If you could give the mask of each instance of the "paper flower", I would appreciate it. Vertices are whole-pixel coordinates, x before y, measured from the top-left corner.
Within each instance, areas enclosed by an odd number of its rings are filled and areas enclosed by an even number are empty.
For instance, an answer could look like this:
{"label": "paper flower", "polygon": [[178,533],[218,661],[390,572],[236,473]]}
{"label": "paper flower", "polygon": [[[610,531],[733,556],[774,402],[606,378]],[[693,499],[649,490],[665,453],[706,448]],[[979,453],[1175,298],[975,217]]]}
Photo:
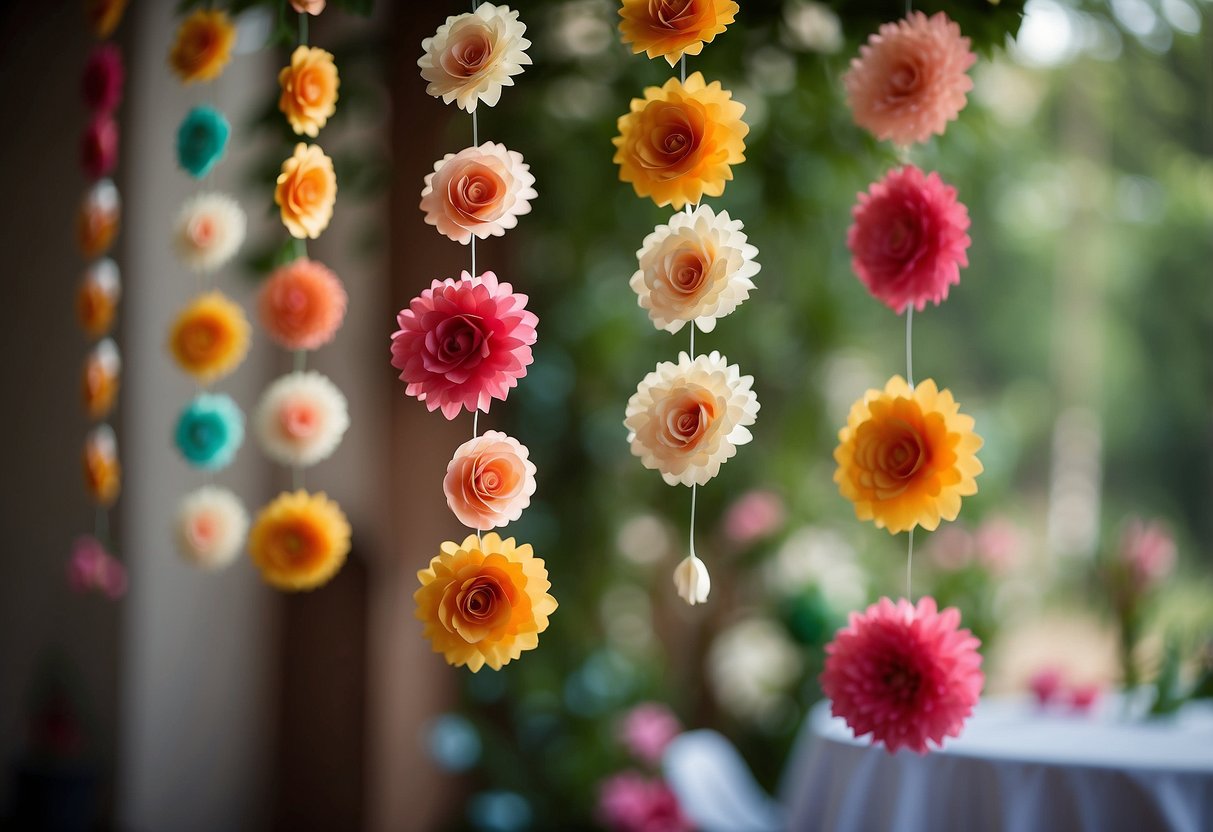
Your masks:
{"label": "paper flower", "polygon": [[105,179],[93,184],[86,193],[78,209],[76,225],[77,242],[83,255],[87,259],[99,257],[109,250],[119,230],[121,202],[118,191],[112,181]]}
{"label": "paper flower", "polygon": [[648,778],[637,772],[626,771],[610,776],[599,785],[597,819],[609,832],[693,832],[697,827],[683,812],[675,794],[661,778]]}
{"label": "paper flower", "polygon": [[185,84],[213,80],[220,75],[228,62],[236,39],[236,30],[224,11],[198,9],[191,14],[180,24],[175,41],[169,53],[169,65]]}
{"label": "paper flower", "polygon": [[175,251],[185,265],[197,272],[210,273],[222,268],[236,253],[243,243],[246,232],[246,216],[238,202],[226,194],[204,192],[187,199],[178,216],[173,237]]}
{"label": "paper flower", "polygon": [[528,505],[536,489],[535,475],[536,467],[529,459],[529,450],[513,438],[501,432],[491,430],[460,445],[448,465],[443,485],[448,505],[462,524],[478,530],[492,529],[517,520]]}
{"label": "paper flower", "polygon": [[253,417],[255,431],[262,448],[270,458],[285,466],[309,466],[328,458],[340,443],[349,425],[348,407],[344,395],[328,378],[316,372],[294,372],[277,379],[262,394]]}
{"label": "paper flower", "polygon": [[1125,526],[1119,542],[1119,558],[1128,570],[1130,580],[1135,590],[1139,592],[1164,580],[1174,569],[1177,558],[1177,546],[1174,538],[1160,522],[1148,522],[1134,516]]}
{"label": "paper flower", "polygon": [[175,523],[175,535],[178,549],[186,560],[203,570],[216,570],[227,566],[234,560],[244,543],[249,524],[249,517],[240,499],[228,489],[211,486],[204,486],[184,496],[178,507]]}
{"label": "paper flower", "polygon": [[337,184],[332,161],[319,146],[297,143],[291,158],[284,161],[276,185],[274,199],[280,210],[282,222],[292,237],[316,239],[327,227],[331,219],[337,191]]}
{"label": "paper flower", "polygon": [[771,491],[754,490],[742,495],[727,508],[722,519],[722,530],[727,540],[736,546],[748,546],[773,534],[783,526],[786,518],[786,506],[779,494]]}
{"label": "paper flower", "polygon": [[301,490],[282,494],[259,512],[250,532],[248,546],[250,555],[266,582],[279,589],[293,591],[314,589],[328,582],[343,565],[351,546],[351,528],[341,508],[323,493],[313,494]]}
{"label": "paper flower", "polygon": [[86,359],[82,376],[82,392],[85,411],[91,420],[96,421],[106,417],[114,406],[118,392],[121,367],[121,359],[115,342],[108,337],[97,343],[89,353]]}
{"label": "paper flower", "polygon": [[974,85],[966,71],[976,62],[968,38],[961,36],[959,27],[941,11],[928,18],[923,12],[911,12],[904,20],[882,25],[860,49],[860,53],[842,79],[855,122],[879,140],[889,140],[901,146],[927,141],[932,134],[943,134],[949,121],[954,120],[966,104],[966,94]]}
{"label": "paper flower", "polygon": [[706,602],[710,591],[710,576],[703,561],[695,555],[690,555],[681,561],[675,569],[673,575],[673,580],[678,596],[691,606]]}
{"label": "paper flower", "polygon": [[519,19],[519,13],[503,5],[482,2],[473,12],[449,17],[433,36],[422,41],[424,53],[418,61],[422,76],[428,83],[426,92],[448,104],[456,100],[457,106],[471,114],[480,102],[491,107],[499,101],[503,86],[513,86],[513,76],[523,73],[523,67],[533,63],[525,51],[531,44],[524,36],[527,27]]}
{"label": "paper flower", "polygon": [[661,87],[646,87],[643,99],[632,99],[629,113],[618,119],[619,135],[612,140],[617,149],[613,161],[620,165],[620,181],[632,183],[638,197],[651,197],[658,206],[670,205],[677,211],[689,203],[696,204],[705,196],[721,196],[727,181],[733,178],[731,166],[744,162],[745,138],[750,129],[741,119],[746,108],[717,82],[705,84],[703,75],[697,71],[683,84],[673,77]]}
{"label": "paper flower", "polygon": [[340,279],[329,269],[319,262],[305,258],[299,258],[277,269],[263,284],[259,294],[258,304],[259,316],[262,325],[273,340],[289,350],[316,349],[331,341],[344,319],[348,298]]}
{"label": "paper flower", "polygon": [[396,316],[400,329],[391,335],[391,365],[401,371],[399,378],[406,383],[406,394],[425,402],[429,411],[440,410],[447,419],[454,419],[463,409],[488,411],[492,399],[504,400],[533,361],[531,346],[536,340],[537,315],[526,310],[527,295],[514,293],[511,284],[500,282],[492,271],[473,278],[466,270],[459,280],[435,281]]}
{"label": "paper flower", "polygon": [[315,16],[323,12],[326,6],[326,0],[289,0],[292,9],[298,13],[304,13]]}
{"label": "paper flower", "polygon": [[741,220],[731,220],[727,212],[715,213],[711,207],[703,205],[690,214],[680,212],[645,238],[642,247],[637,253],[639,268],[631,278],[630,284],[655,327],[676,334],[690,320],[704,332],[712,332],[718,319],[732,313],[748,296],[754,285],[751,279],[761,268],[754,259],[759,251],[748,244]]}
{"label": "paper flower", "polygon": [[643,379],[628,403],[624,422],[633,454],[639,457],[646,468],[658,470],[667,484],[703,485],[717,474],[722,464],[735,455],[737,446],[750,442],[752,437],[747,427],[755,422],[760,403],[751,389],[753,377],[740,375],[738,365],[729,365],[727,359],[717,351],[691,359],[687,352],[680,353],[678,363],[662,362]]}
{"label": "paper flower", "polygon": [[86,107],[95,112],[106,113],[114,111],[121,102],[125,77],[124,65],[121,51],[117,45],[110,43],[103,43],[93,48],[87,59],[81,80],[81,95]]}
{"label": "paper flower", "polygon": [[973,432],[974,419],[959,412],[959,407],[948,390],[938,390],[934,380],[926,380],[911,388],[901,376],[893,376],[882,390],[871,389],[851,407],[847,425],[839,432],[839,445],[833,454],[838,466],[834,478],[843,496],[853,502],[858,520],[873,520],[876,526],[892,533],[911,530],[917,526],[934,531],[942,520],[955,520],[961,507],[961,498],[977,493],[975,478],[984,469],[976,456],[983,440]]}
{"label": "paper flower", "polygon": [[517,225],[518,217],[531,211],[530,201],[538,196],[533,187],[535,180],[521,154],[496,143],[487,142],[477,147],[468,147],[456,154],[448,154],[434,165],[434,172],[426,176],[420,204],[427,224],[434,225],[439,232],[456,242],[468,244],[473,236],[483,240],[491,236],[500,236]]}
{"label": "paper flower", "polygon": [[183,458],[193,466],[205,470],[219,470],[231,463],[243,442],[244,436],[244,414],[231,397],[225,394],[202,393],[197,395],[185,408],[180,415],[174,433],[175,443]]}
{"label": "paper flower", "polygon": [[111,506],[117,499],[121,486],[121,467],[118,459],[116,437],[110,425],[103,424],[91,429],[86,438],[83,459],[83,467],[86,490],[93,502],[104,507]]}
{"label": "paper flower", "polygon": [[872,295],[898,313],[911,305],[921,312],[929,300],[937,305],[947,297],[950,285],[959,283],[961,266],[968,266],[967,249],[971,241],[967,233],[970,223],[967,208],[957,200],[956,189],[945,184],[935,172],[926,175],[912,164],[891,171],[879,182],[873,184],[868,192],[859,194],[847,240],[854,272]]}
{"label": "paper flower", "polygon": [[874,742],[883,743],[891,754],[903,746],[921,754],[928,752],[928,742],[941,744],[946,736],[958,736],[978,699],[984,682],[978,639],[959,627],[961,614],[953,607],[938,613],[935,599],[924,596],[916,606],[903,598],[895,604],[885,597],[861,614],[851,613],[848,626],[840,630],[826,649],[827,658],[821,678],[822,690],[831,701],[832,715],[843,718],[856,736],[871,734]]}
{"label": "paper flower", "polygon": [[93,263],[87,268],[77,290],[76,299],[77,320],[83,331],[91,338],[98,338],[109,332],[112,328],[121,291],[121,286],[118,267],[114,261],[108,258],[104,258]]}
{"label": "paper flower", "polygon": [[711,43],[716,35],[723,33],[728,25],[734,22],[740,6],[735,0],[623,0],[619,13],[621,19],[620,28],[624,44],[632,44],[633,54],[646,53],[649,58],[663,57],[672,68],[683,56],[700,55],[705,43]]}
{"label": "paper flower", "polygon": [[219,292],[213,291],[196,298],[179,314],[170,331],[169,348],[179,367],[203,383],[208,383],[229,374],[242,362],[249,348],[250,327],[242,308]]}
{"label": "paper flower", "polygon": [[128,586],[127,572],[123,564],[107,552],[102,543],[91,535],[83,535],[75,539],[67,569],[68,585],[76,592],[98,591],[114,601],[120,598],[126,593]]}
{"label": "paper flower", "polygon": [[431,641],[434,652],[443,653],[447,663],[476,672],[486,665],[496,670],[538,645],[538,635],[545,631],[558,602],[547,592],[551,587],[544,561],[535,557],[529,544],[516,546],[514,538],[503,539],[493,531],[478,541],[477,535],[470,535],[460,544],[448,541],[441,545],[440,554],[432,559],[428,568],[418,571],[421,586],[414,594],[416,617],[424,623],[424,637]]}
{"label": "paper flower", "polygon": [[102,40],[110,37],[122,19],[128,0],[86,0],[85,5],[86,17],[95,37]]}
{"label": "paper flower", "polygon": [[684,729],[678,718],[667,706],[659,702],[645,702],[637,705],[627,712],[618,722],[616,735],[627,751],[640,761],[653,766],[659,766],[666,748]]}
{"label": "paper flower", "polygon": [[195,179],[204,178],[223,157],[231,131],[229,121],[218,109],[202,104],[190,110],[180,124],[177,135],[177,153],[179,166]]}
{"label": "paper flower", "polygon": [[290,64],[279,72],[279,82],[282,89],[278,104],[295,133],[316,137],[335,111],[338,94],[339,78],[332,54],[322,49],[300,45],[292,53]]}
{"label": "paper flower", "polygon": [[109,113],[101,113],[92,118],[82,134],[80,146],[80,158],[82,170],[91,179],[98,179],[111,173],[117,164],[119,149],[119,133],[117,123]]}

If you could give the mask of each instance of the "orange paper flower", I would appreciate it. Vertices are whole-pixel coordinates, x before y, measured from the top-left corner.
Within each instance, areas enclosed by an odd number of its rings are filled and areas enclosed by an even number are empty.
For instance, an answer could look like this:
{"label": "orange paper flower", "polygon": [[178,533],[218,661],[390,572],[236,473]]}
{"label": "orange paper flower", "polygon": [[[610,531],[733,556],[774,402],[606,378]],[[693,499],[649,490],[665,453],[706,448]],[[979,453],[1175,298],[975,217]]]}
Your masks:
{"label": "orange paper flower", "polygon": [[111,247],[120,227],[120,211],[121,205],[119,193],[112,181],[105,179],[97,182],[87,191],[78,209],[76,228],[77,242],[85,259],[91,259],[101,256]]}
{"label": "orange paper flower", "polygon": [[86,359],[82,379],[82,391],[84,406],[89,418],[95,421],[104,418],[112,409],[115,403],[119,387],[121,364],[119,352],[113,340],[106,337],[93,348]]}
{"label": "orange paper flower", "polygon": [[332,340],[343,321],[347,306],[348,297],[340,278],[323,264],[307,258],[300,258],[275,270],[261,287],[258,303],[260,321],[270,337],[288,350],[316,349]]}
{"label": "orange paper flower", "polygon": [[421,587],[415,592],[416,617],[424,623],[424,636],[431,640],[434,651],[442,653],[450,665],[467,667],[474,673],[486,665],[495,670],[538,646],[538,635],[547,629],[549,617],[557,607],[543,560],[534,557],[530,544],[516,546],[513,538],[502,540],[497,533],[488,533],[479,542],[476,535],[470,535],[460,545],[449,541],[441,544],[441,554],[431,560],[429,567],[418,572]]}
{"label": "orange paper flower", "polygon": [[280,208],[282,222],[293,237],[315,239],[327,228],[332,216],[337,187],[332,161],[319,146],[298,143],[291,158],[283,162],[274,195],[275,202]]}
{"label": "orange paper flower", "polygon": [[290,64],[279,72],[279,81],[282,91],[279,101],[279,108],[283,112],[295,133],[315,137],[335,112],[338,95],[339,77],[332,54],[322,49],[300,45],[292,53]]}
{"label": "orange paper flower", "polygon": [[323,493],[313,494],[300,490],[293,493],[284,493],[260,511],[249,534],[248,546],[251,558],[269,584],[284,590],[302,590],[313,589],[326,583],[342,566],[350,549],[351,528],[341,508]]}
{"label": "orange paper flower", "polygon": [[99,505],[109,507],[116,501],[120,491],[121,479],[121,469],[117,454],[116,438],[112,429],[107,425],[100,425],[92,430],[86,438],[83,460],[83,470],[86,489],[91,499]]}
{"label": "orange paper flower", "polygon": [[103,40],[110,37],[122,19],[128,0],[86,0],[85,10],[89,25],[97,39]]}
{"label": "orange paper flower", "polygon": [[236,30],[225,12],[199,9],[184,20],[178,30],[176,40],[169,53],[169,65],[179,76],[184,83],[213,80],[221,74],[229,60],[236,36]]}
{"label": "orange paper flower", "polygon": [[701,73],[696,72],[683,84],[673,77],[664,86],[646,88],[644,98],[631,100],[630,112],[618,119],[619,135],[612,140],[617,149],[614,160],[620,166],[620,180],[632,183],[637,196],[652,198],[657,205],[681,209],[688,203],[697,203],[705,196],[720,196],[732,174],[731,166],[744,161],[745,137],[750,129],[741,119],[745,108],[716,82],[707,85]]}
{"label": "orange paper flower", "polygon": [[121,289],[118,266],[108,258],[96,262],[88,268],[78,287],[76,298],[76,307],[78,322],[86,334],[92,338],[98,338],[110,331],[113,325]]}
{"label": "orange paper flower", "polygon": [[241,306],[219,292],[214,291],[196,298],[179,315],[171,328],[169,342],[170,350],[179,367],[203,383],[208,383],[228,374],[242,362],[249,348],[250,327]]}
{"label": "orange paper flower", "polygon": [[913,530],[917,526],[934,531],[942,520],[955,520],[961,507],[961,498],[977,493],[976,477],[984,468],[976,456],[983,440],[973,432],[974,419],[961,413],[949,390],[939,390],[933,380],[925,380],[912,389],[901,376],[893,376],[882,390],[870,390],[852,407],[847,424],[839,433],[840,443],[833,455],[838,465],[834,478],[843,496],[853,502],[859,520],[873,520],[877,528],[887,528],[890,533]]}
{"label": "orange paper flower", "polygon": [[672,67],[685,55],[700,55],[704,45],[726,30],[727,25],[733,22],[740,6],[733,0],[623,0],[619,13],[621,18],[620,29],[625,44],[631,43],[634,53],[646,52],[649,58],[664,57]]}

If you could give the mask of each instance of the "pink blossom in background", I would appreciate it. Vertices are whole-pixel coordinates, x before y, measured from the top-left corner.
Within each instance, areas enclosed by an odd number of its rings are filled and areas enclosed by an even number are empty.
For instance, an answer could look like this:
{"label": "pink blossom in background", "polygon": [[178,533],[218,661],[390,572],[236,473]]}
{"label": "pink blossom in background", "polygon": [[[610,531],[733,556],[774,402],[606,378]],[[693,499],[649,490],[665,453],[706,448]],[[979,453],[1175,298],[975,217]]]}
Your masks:
{"label": "pink blossom in background", "polygon": [[936,567],[944,571],[957,571],[967,566],[972,562],[974,549],[974,538],[964,527],[957,524],[949,524],[930,534],[925,547],[928,558]]}
{"label": "pink blossom in background", "polygon": [[956,189],[944,183],[936,173],[925,174],[912,164],[891,171],[865,193],[860,193],[852,212],[854,223],[849,227],[847,242],[854,272],[872,295],[899,314],[909,305],[921,312],[929,300],[937,305],[948,297],[949,286],[960,282],[960,268],[968,265],[967,249],[972,241],[967,233],[970,223],[966,206],[957,200]]}
{"label": "pink blossom in background", "polygon": [[738,546],[744,546],[769,536],[779,530],[783,525],[786,515],[784,502],[778,494],[770,491],[755,490],[745,494],[730,505],[723,518],[723,526],[725,537]]}
{"label": "pink blossom in background", "polygon": [[119,148],[119,134],[117,124],[109,114],[102,113],[93,118],[86,128],[81,140],[80,150],[82,168],[87,176],[92,179],[99,179],[111,173],[117,164]]}
{"label": "pink blossom in background", "polygon": [[1157,583],[1169,576],[1176,564],[1177,550],[1175,540],[1161,523],[1133,518],[1125,528],[1120,541],[1120,554],[1123,561],[1128,567],[1135,586],[1139,589],[1144,589]]}
{"label": "pink blossom in background", "polygon": [[598,818],[606,828],[615,832],[691,832],[693,825],[683,813],[674,794],[660,778],[649,779],[636,772],[622,772],[606,779],[599,787]]}
{"label": "pink blossom in background", "polygon": [[1091,684],[1077,685],[1072,687],[1069,692],[1069,704],[1074,711],[1085,713],[1090,712],[1100,698],[1103,690],[1100,685],[1092,683]]}
{"label": "pink blossom in background", "polygon": [[1039,669],[1029,678],[1028,685],[1038,705],[1044,706],[1057,699],[1062,692],[1063,684],[1063,679],[1061,671],[1055,667],[1050,666]]}
{"label": "pink blossom in background", "polygon": [[122,98],[125,73],[121,50],[113,43],[105,43],[94,47],[87,60],[81,80],[81,93],[84,103],[90,110],[101,113],[109,113],[116,109]]}
{"label": "pink blossom in background", "polygon": [[1006,518],[996,517],[984,521],[978,529],[974,537],[977,560],[990,572],[995,575],[1005,575],[1013,569],[1019,559],[1024,544],[1023,533],[1016,524]]}
{"label": "pink blossom in background", "polygon": [[646,702],[635,706],[622,717],[618,726],[618,735],[621,742],[628,751],[641,762],[655,766],[660,764],[665,750],[671,741],[682,732],[682,726],[676,715],[664,704],[653,702]]}
{"label": "pink blossom in background", "polygon": [[76,538],[68,565],[68,581],[72,589],[77,592],[98,591],[114,600],[122,597],[127,589],[127,576],[125,566],[105,550],[104,546],[94,537],[89,534]]}

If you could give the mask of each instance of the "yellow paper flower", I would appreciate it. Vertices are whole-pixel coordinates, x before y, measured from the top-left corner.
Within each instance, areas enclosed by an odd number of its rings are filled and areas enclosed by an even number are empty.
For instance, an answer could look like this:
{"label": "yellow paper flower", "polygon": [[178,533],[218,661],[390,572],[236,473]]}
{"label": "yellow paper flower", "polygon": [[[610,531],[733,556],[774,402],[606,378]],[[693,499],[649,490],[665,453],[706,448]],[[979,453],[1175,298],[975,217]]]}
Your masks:
{"label": "yellow paper flower", "polygon": [[92,349],[86,359],[82,376],[82,396],[85,410],[91,420],[97,421],[106,417],[115,405],[119,387],[121,367],[121,359],[115,342],[110,338],[104,338]]}
{"label": "yellow paper flower", "polygon": [[621,18],[620,29],[625,44],[630,43],[635,54],[646,52],[649,58],[664,57],[671,67],[684,55],[699,55],[705,43],[710,43],[716,35],[723,33],[739,11],[739,4],[733,0],[623,0],[619,13]]}
{"label": "yellow paper flower", "polygon": [[98,505],[107,507],[112,505],[117,500],[121,487],[121,468],[117,453],[116,437],[109,425],[102,424],[91,430],[86,439],[82,462],[85,487],[91,499]]}
{"label": "yellow paper flower", "polygon": [[619,135],[612,140],[617,149],[614,160],[620,166],[620,180],[632,183],[637,196],[652,198],[657,205],[681,209],[688,203],[697,203],[705,196],[720,196],[732,174],[731,166],[744,161],[745,137],[750,129],[741,119],[746,108],[717,82],[706,84],[702,73],[696,72],[683,84],[673,77],[664,86],[645,88],[645,98],[631,100],[630,112],[618,119]]}
{"label": "yellow paper flower", "polygon": [[204,384],[228,374],[242,362],[248,350],[251,329],[242,307],[219,292],[214,291],[197,297],[179,314],[170,331],[169,348],[178,365]]}
{"label": "yellow paper flower", "polygon": [[538,635],[547,629],[549,616],[557,609],[557,601],[547,592],[551,587],[543,560],[534,557],[530,544],[516,546],[514,538],[502,539],[497,533],[487,533],[481,542],[471,534],[460,545],[449,541],[441,544],[441,554],[432,559],[428,568],[417,572],[422,587],[415,592],[416,617],[425,624],[424,635],[452,666],[466,666],[474,673],[487,664],[494,671],[538,645]]}
{"label": "yellow paper flower", "polygon": [[834,478],[843,496],[853,502],[859,520],[873,520],[878,528],[887,528],[891,534],[919,527],[934,531],[942,520],[955,520],[961,507],[961,498],[977,493],[976,477],[984,468],[976,456],[983,440],[973,432],[974,419],[961,413],[949,390],[938,390],[934,381],[928,379],[911,388],[901,376],[893,376],[882,390],[870,390],[852,406],[846,426],[839,433],[840,443],[833,454],[838,466]]}
{"label": "yellow paper flower", "polygon": [[339,77],[333,54],[322,49],[300,45],[292,53],[290,64],[279,72],[279,81],[282,91],[279,101],[279,108],[283,112],[295,133],[315,137],[335,112],[338,95]]}
{"label": "yellow paper flower", "polygon": [[275,202],[280,208],[282,222],[293,237],[315,239],[327,228],[332,216],[336,196],[337,184],[332,161],[319,146],[298,143],[292,156],[283,162],[274,195]]}
{"label": "yellow paper flower", "polygon": [[213,80],[221,74],[229,60],[236,37],[236,29],[225,12],[199,9],[184,20],[178,30],[176,39],[169,53],[169,65],[185,83]]}
{"label": "yellow paper flower", "polygon": [[302,590],[313,589],[326,583],[342,566],[350,549],[351,528],[341,508],[323,493],[313,494],[300,490],[293,493],[282,493],[259,513],[249,534],[248,546],[251,558],[269,584],[284,590]]}

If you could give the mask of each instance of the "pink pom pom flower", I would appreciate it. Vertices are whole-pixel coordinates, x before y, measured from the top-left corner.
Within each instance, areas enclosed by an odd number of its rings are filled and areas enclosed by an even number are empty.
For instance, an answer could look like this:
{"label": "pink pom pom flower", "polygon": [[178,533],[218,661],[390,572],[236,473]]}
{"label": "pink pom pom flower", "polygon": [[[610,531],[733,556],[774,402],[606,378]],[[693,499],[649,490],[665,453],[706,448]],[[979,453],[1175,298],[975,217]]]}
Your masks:
{"label": "pink pom pom flower", "polygon": [[488,411],[492,399],[504,400],[533,360],[531,347],[536,341],[537,316],[526,309],[527,295],[513,293],[511,284],[500,282],[492,271],[473,278],[466,270],[459,279],[436,280],[397,315],[400,329],[391,335],[391,365],[401,371],[399,378],[407,384],[406,393],[425,402],[429,411],[440,410],[447,419],[454,419],[463,409]]}
{"label": "pink pom pom flower", "polygon": [[843,718],[857,736],[871,734],[874,741],[883,743],[890,753],[904,746],[920,754],[928,752],[928,741],[940,745],[946,736],[958,736],[978,699],[984,682],[977,640],[968,629],[959,630],[960,614],[954,607],[938,613],[935,599],[924,596],[916,606],[903,598],[896,603],[885,597],[861,614],[852,613],[848,624],[826,648],[827,658],[821,680],[822,690],[832,701],[832,714]]}
{"label": "pink pom pom flower", "polygon": [[115,167],[118,159],[119,143],[119,133],[117,124],[109,114],[103,113],[92,119],[86,128],[81,140],[81,165],[86,175],[91,179],[99,179],[109,174]]}
{"label": "pink pom pom flower", "polygon": [[664,704],[657,702],[645,702],[637,705],[623,716],[617,726],[617,736],[626,749],[638,760],[648,765],[659,766],[667,746],[683,731],[682,726],[677,716]]}
{"label": "pink pom pom flower", "polygon": [[695,827],[683,812],[674,793],[665,782],[657,778],[647,778],[637,772],[624,771],[603,780],[599,788],[598,819],[605,828],[614,832],[691,832]]}
{"label": "pink pom pom flower", "polygon": [[848,231],[847,243],[852,255],[852,269],[872,295],[898,313],[911,304],[920,312],[928,301],[938,304],[947,297],[950,285],[959,283],[959,268],[968,265],[967,250],[971,242],[967,233],[970,223],[967,208],[957,200],[956,189],[945,184],[934,171],[928,175],[912,164],[891,171],[865,193],[860,193],[852,214],[854,221]]}
{"label": "pink pom pom flower", "polygon": [[114,601],[125,595],[128,585],[126,569],[123,564],[107,552],[101,542],[91,535],[81,535],[74,543],[67,570],[69,584],[74,591],[81,593],[91,591],[97,591]]}
{"label": "pink pom pom flower", "polygon": [[84,103],[90,110],[100,113],[109,113],[115,110],[121,101],[125,76],[124,66],[120,49],[111,43],[105,43],[95,47],[88,57],[81,80],[81,93]]}

